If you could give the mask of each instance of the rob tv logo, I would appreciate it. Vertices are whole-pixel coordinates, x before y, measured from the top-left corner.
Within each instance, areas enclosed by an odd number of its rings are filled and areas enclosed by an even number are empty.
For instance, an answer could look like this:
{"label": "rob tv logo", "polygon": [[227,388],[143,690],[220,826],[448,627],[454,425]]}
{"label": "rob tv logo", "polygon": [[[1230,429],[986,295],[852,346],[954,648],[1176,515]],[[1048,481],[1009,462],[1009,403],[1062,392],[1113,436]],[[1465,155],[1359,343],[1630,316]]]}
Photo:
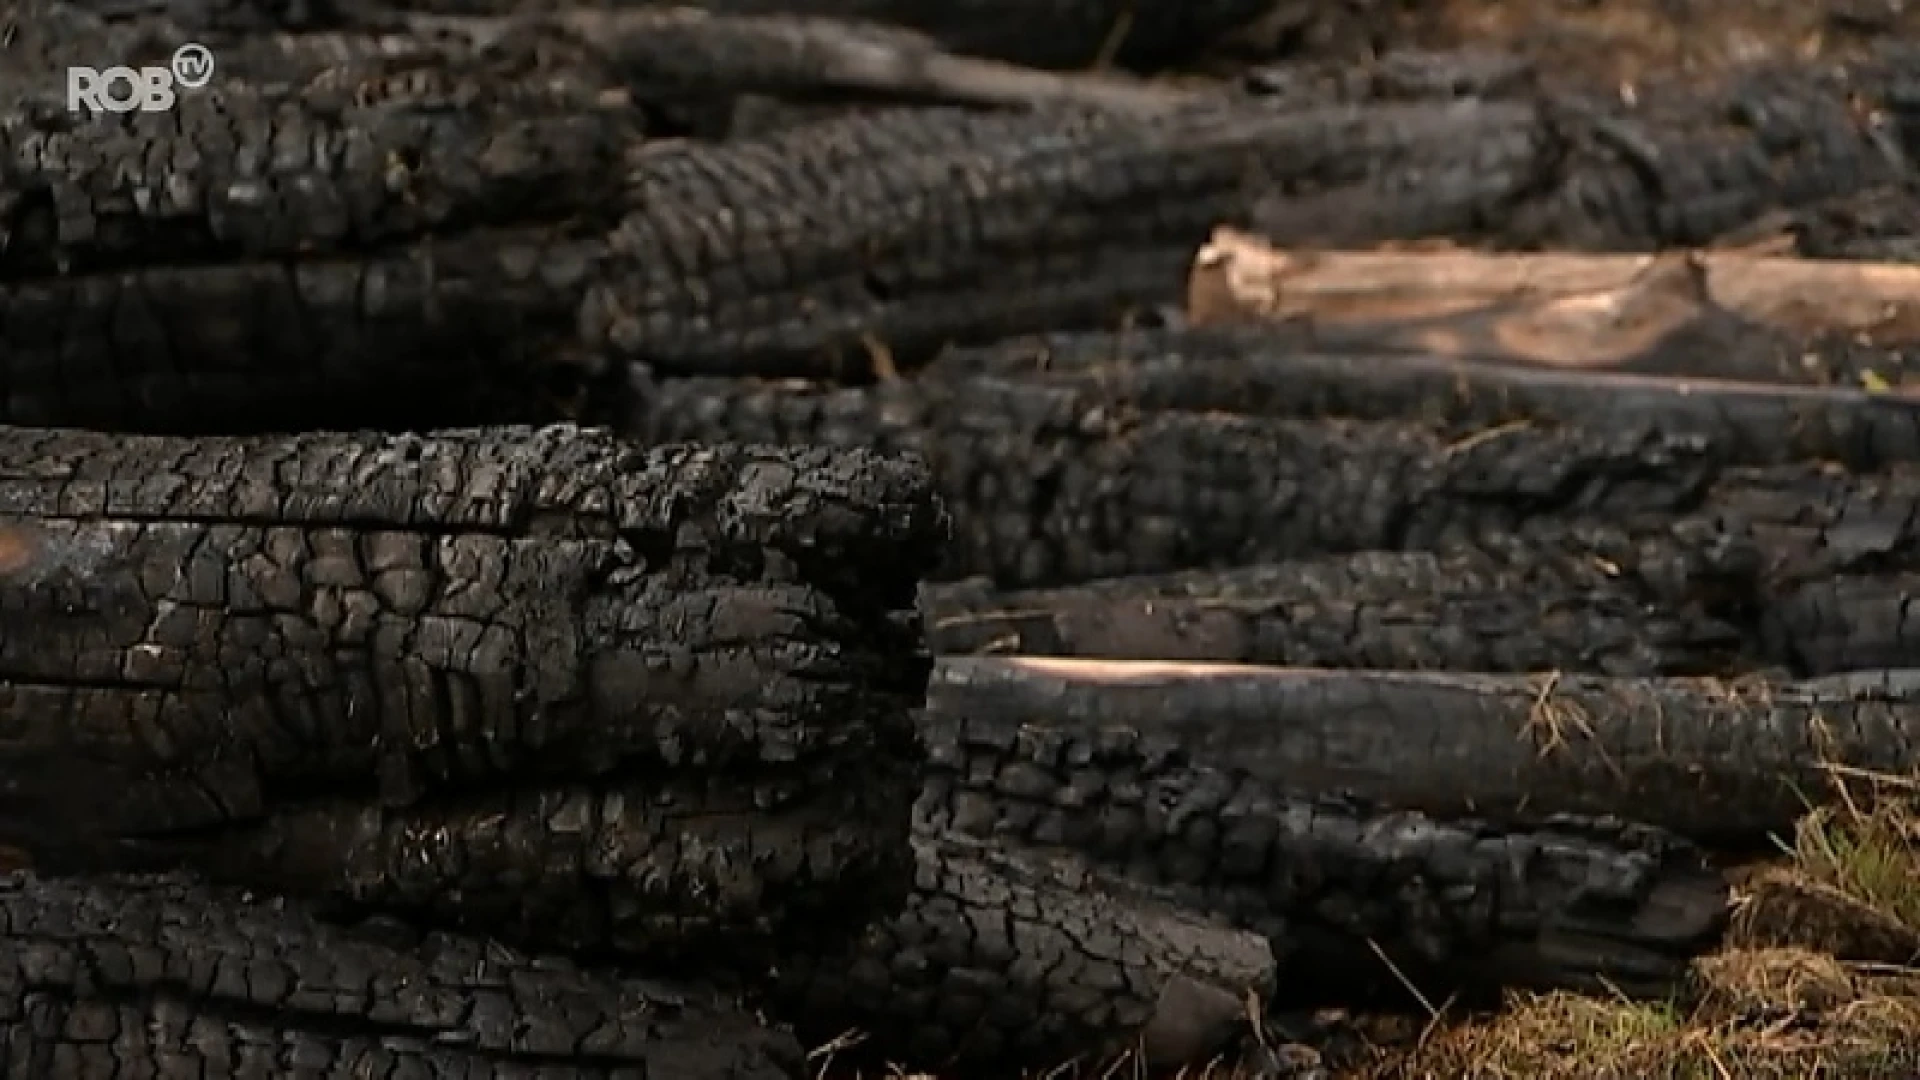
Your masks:
{"label": "rob tv logo", "polygon": [[90,67],[68,67],[67,72],[67,107],[70,112],[87,111],[93,113],[163,112],[172,109],[176,101],[176,87],[191,90],[206,86],[211,80],[215,67],[212,54],[205,46],[190,42],[177,48],[168,67],[110,67],[103,70]]}

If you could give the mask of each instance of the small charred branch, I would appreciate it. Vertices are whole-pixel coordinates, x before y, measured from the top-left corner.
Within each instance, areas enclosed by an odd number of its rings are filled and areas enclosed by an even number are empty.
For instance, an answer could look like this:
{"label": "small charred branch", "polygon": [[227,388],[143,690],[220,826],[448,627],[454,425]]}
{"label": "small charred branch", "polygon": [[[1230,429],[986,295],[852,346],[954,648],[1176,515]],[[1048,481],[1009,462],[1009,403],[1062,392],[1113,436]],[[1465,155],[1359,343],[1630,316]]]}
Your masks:
{"label": "small charred branch", "polygon": [[1265,14],[1270,6],[1255,0],[1149,0],[1127,3],[1116,0],[1085,0],[1039,7],[1016,0],[961,0],[949,4],[921,0],[696,0],[698,6],[724,13],[803,15],[890,23],[922,30],[956,51],[1046,67],[1086,69],[1109,59],[1143,69],[1190,59],[1219,38]]}
{"label": "small charred branch", "polygon": [[790,1034],[768,1029],[739,1007],[708,992],[680,986],[590,974],[549,958],[530,958],[481,939],[360,932],[322,924],[283,900],[244,898],[202,887],[180,876],[60,880],[13,873],[0,881],[0,1041],[8,1075],[49,1077],[283,1075],[289,1072],[329,1080],[385,1075],[468,1080],[561,1074],[591,1080],[652,1076],[705,1080],[791,1080],[805,1075],[803,1051]]}
{"label": "small charred branch", "polygon": [[1122,885],[1100,880],[1080,860],[1058,853],[1002,852],[965,838],[926,833],[914,839],[919,868],[915,892],[903,914],[875,923],[847,953],[807,954],[782,959],[773,993],[802,1029],[826,1038],[856,1027],[872,1039],[863,1049],[882,1059],[988,1077],[1023,1068],[1056,1067],[1074,1056],[1090,1062],[1137,1047],[1153,1065],[1201,1065],[1247,1029],[1249,995],[1270,999],[1276,981],[1272,951],[1259,936],[1208,922]]}
{"label": "small charred branch", "polygon": [[906,820],[919,759],[910,714],[923,703],[926,661],[914,591],[944,528],[921,469],[864,453],[678,448],[643,454],[600,433],[560,427],[458,431],[425,438],[335,434],[269,440],[132,438],[13,430],[0,435],[0,709],[0,833],[47,868],[80,871],[192,864],[232,881],[433,912],[531,942],[656,953],[697,943],[742,952],[803,914],[808,933],[865,920],[906,891]]}
{"label": "small charred branch", "polygon": [[652,104],[695,103],[759,92],[797,100],[888,101],[1010,107],[1059,102],[1129,110],[1166,108],[1194,98],[1193,94],[1097,74],[1059,74],[948,52],[930,37],[891,25],[797,15],[728,16],[691,7],[658,9],[572,9],[557,14],[515,19],[411,18],[408,23],[423,30],[451,32],[492,48],[524,35],[562,35],[575,41],[582,52],[604,59],[636,98]]}
{"label": "small charred branch", "polygon": [[935,654],[1003,653],[1141,660],[1212,661],[1311,667],[1519,672],[1557,670],[1629,675],[1721,673],[1739,667],[1747,646],[1738,626],[1708,614],[1722,582],[1693,581],[1694,601],[1664,601],[1634,567],[1612,562],[1600,550],[1516,541],[1441,554],[1377,552],[1240,569],[1103,580],[1065,589],[1001,592],[980,579],[928,587],[924,595],[929,643]]}
{"label": "small charred branch", "polygon": [[1832,765],[1903,776],[1920,762],[1920,707],[1903,697],[1757,679],[1620,679],[1550,674],[1525,676],[1335,671],[1057,659],[950,658],[939,664],[929,696],[934,716],[1010,733],[1024,724],[1078,731],[1112,728],[1207,765],[1238,768],[1278,791],[1338,791],[1441,817],[1480,816],[1505,823],[1560,813],[1621,817],[1705,840],[1735,842],[1786,834],[1808,803],[1829,792]]}
{"label": "small charred branch", "polygon": [[1555,525],[1625,514],[1665,532],[1700,502],[1719,469],[1697,438],[1624,431],[1539,430],[1516,425],[1469,439],[1451,439],[1408,425],[1308,422],[1173,412],[1139,414],[1096,393],[1001,378],[945,381],[897,381],[862,390],[796,391],[722,381],[668,380],[656,387],[639,429],[654,440],[730,440],[914,450],[928,459],[957,527],[944,576],[986,575],[1004,587],[1032,587],[1124,575],[1243,565],[1366,550],[1433,550],[1530,525]]}
{"label": "small charred branch", "polygon": [[[1101,394],[1120,407],[1158,411],[1220,411],[1259,416],[1416,422],[1456,437],[1520,422],[1692,435],[1703,439],[1715,457],[1732,465],[1768,465],[1799,461],[1832,461],[1863,469],[1920,460],[1920,407],[1903,397],[1858,388],[1786,385],[1776,377],[1808,378],[1804,358],[1817,354],[1827,375],[1888,366],[1889,348],[1858,345],[1793,351],[1792,371],[1772,365],[1777,356],[1763,349],[1750,356],[1749,379],[1675,378],[1519,364],[1425,350],[1393,351],[1343,340],[1338,329],[1281,324],[1271,326],[1054,334],[945,353],[927,372],[939,379],[991,375]],[[1723,352],[1712,363],[1748,363]]]}
{"label": "small charred branch", "polygon": [[1616,989],[1655,996],[1673,989],[1691,957],[1713,944],[1726,918],[1728,887],[1687,844],[1651,829],[1570,818],[1516,826],[1433,819],[1334,797],[1299,797],[1203,748],[1190,752],[1123,722],[1017,726],[951,709],[942,701],[923,723],[932,765],[916,811],[921,829],[950,829],[988,842],[1070,850],[1114,874],[1267,936],[1284,973],[1281,1002],[1312,1007],[1401,996],[1408,977],[1429,1000],[1508,987]]}

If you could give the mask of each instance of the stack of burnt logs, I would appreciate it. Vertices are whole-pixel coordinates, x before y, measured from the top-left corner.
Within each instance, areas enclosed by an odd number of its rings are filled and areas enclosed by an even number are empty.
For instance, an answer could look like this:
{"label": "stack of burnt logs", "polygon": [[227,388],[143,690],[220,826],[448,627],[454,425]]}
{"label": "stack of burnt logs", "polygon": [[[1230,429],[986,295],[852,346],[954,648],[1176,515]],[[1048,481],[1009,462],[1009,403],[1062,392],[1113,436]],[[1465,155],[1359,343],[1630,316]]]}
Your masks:
{"label": "stack of burnt logs", "polygon": [[[20,868],[0,884],[0,1058],[8,1075],[792,1077],[810,1072],[803,1044],[982,1075],[1130,1052],[1173,1066],[1233,1051],[1265,1008],[1477,996],[1520,985],[1662,995],[1722,928],[1728,889],[1702,851],[1765,842],[1847,768],[1906,773],[1920,752],[1920,663],[1910,659],[1920,415],[1897,387],[1920,317],[1893,265],[1855,281],[1877,319],[1797,315],[1721,289],[1698,258],[1528,296],[1447,284],[1313,292],[1328,271],[1285,250],[1428,238],[1581,254],[1778,238],[1812,256],[1910,258],[1920,67],[1911,56],[1646,88],[1635,105],[1527,76],[1463,88],[1440,56],[1291,93],[1017,67],[1080,64],[1124,5],[1147,22],[1124,62],[1160,62],[1270,4],[725,3],[515,14],[511,4],[0,3],[0,715],[0,841]],[[217,72],[161,114],[70,109],[67,65],[160,65],[186,40],[209,45]]]}

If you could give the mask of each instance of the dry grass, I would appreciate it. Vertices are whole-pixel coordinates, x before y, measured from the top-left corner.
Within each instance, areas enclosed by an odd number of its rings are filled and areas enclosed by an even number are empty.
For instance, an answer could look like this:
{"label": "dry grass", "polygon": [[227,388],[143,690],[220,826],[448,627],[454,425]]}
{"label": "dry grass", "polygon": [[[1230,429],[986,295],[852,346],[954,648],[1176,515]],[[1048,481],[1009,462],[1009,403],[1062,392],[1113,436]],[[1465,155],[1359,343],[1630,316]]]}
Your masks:
{"label": "dry grass", "polygon": [[1389,1050],[1352,1075],[1367,1080],[1422,1080],[1445,1077],[1496,1080],[1797,1080],[1808,1077],[1911,1078],[1920,1060],[1908,1045],[1920,1024],[1920,982],[1901,975],[1881,975],[1853,969],[1826,955],[1795,949],[1734,949],[1698,962],[1691,1002],[1641,1003],[1556,994],[1518,997],[1500,1017],[1440,1029],[1422,1045],[1409,1050]]}
{"label": "dry grass", "polygon": [[1807,815],[1778,863],[1744,873],[1725,951],[1696,962],[1691,982],[1669,1002],[1629,1002],[1564,994],[1516,995],[1500,1015],[1440,1025],[1413,1046],[1379,1048],[1353,1080],[1421,1080],[1459,1077],[1492,1080],[1799,1080],[1803,1078],[1911,1078],[1920,1072],[1920,954],[1920,821],[1901,799],[1884,797],[1870,810],[1848,801]]}

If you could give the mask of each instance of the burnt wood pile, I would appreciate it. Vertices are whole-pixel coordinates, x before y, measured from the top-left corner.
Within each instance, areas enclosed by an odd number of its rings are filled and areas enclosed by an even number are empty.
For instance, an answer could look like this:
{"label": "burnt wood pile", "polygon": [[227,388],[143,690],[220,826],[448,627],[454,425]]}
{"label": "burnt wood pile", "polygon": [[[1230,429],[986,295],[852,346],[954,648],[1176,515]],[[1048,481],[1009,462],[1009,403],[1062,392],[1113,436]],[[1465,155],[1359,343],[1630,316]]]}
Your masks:
{"label": "burnt wood pile", "polygon": [[[1900,381],[1920,353],[1920,54],[1885,47],[1847,64],[1797,63],[1648,81],[1631,101],[1496,58],[1406,52],[1363,69],[1277,63],[1246,79],[1152,78],[1273,12],[1271,3],[729,0],[688,7],[219,0],[12,0],[0,14],[0,842],[20,868],[0,883],[0,1072],[24,1076],[802,1077],[805,1050],[858,1030],[851,1056],[984,1076],[1137,1050],[1152,1066],[1186,1066],[1245,1046],[1260,1011],[1548,987],[1661,996],[1726,924],[1730,890],[1708,857],[1784,834],[1840,767],[1907,774],[1919,763],[1920,412]],[[67,106],[67,65],[160,64],[184,41],[206,43],[218,69],[165,113],[89,114]]]}

